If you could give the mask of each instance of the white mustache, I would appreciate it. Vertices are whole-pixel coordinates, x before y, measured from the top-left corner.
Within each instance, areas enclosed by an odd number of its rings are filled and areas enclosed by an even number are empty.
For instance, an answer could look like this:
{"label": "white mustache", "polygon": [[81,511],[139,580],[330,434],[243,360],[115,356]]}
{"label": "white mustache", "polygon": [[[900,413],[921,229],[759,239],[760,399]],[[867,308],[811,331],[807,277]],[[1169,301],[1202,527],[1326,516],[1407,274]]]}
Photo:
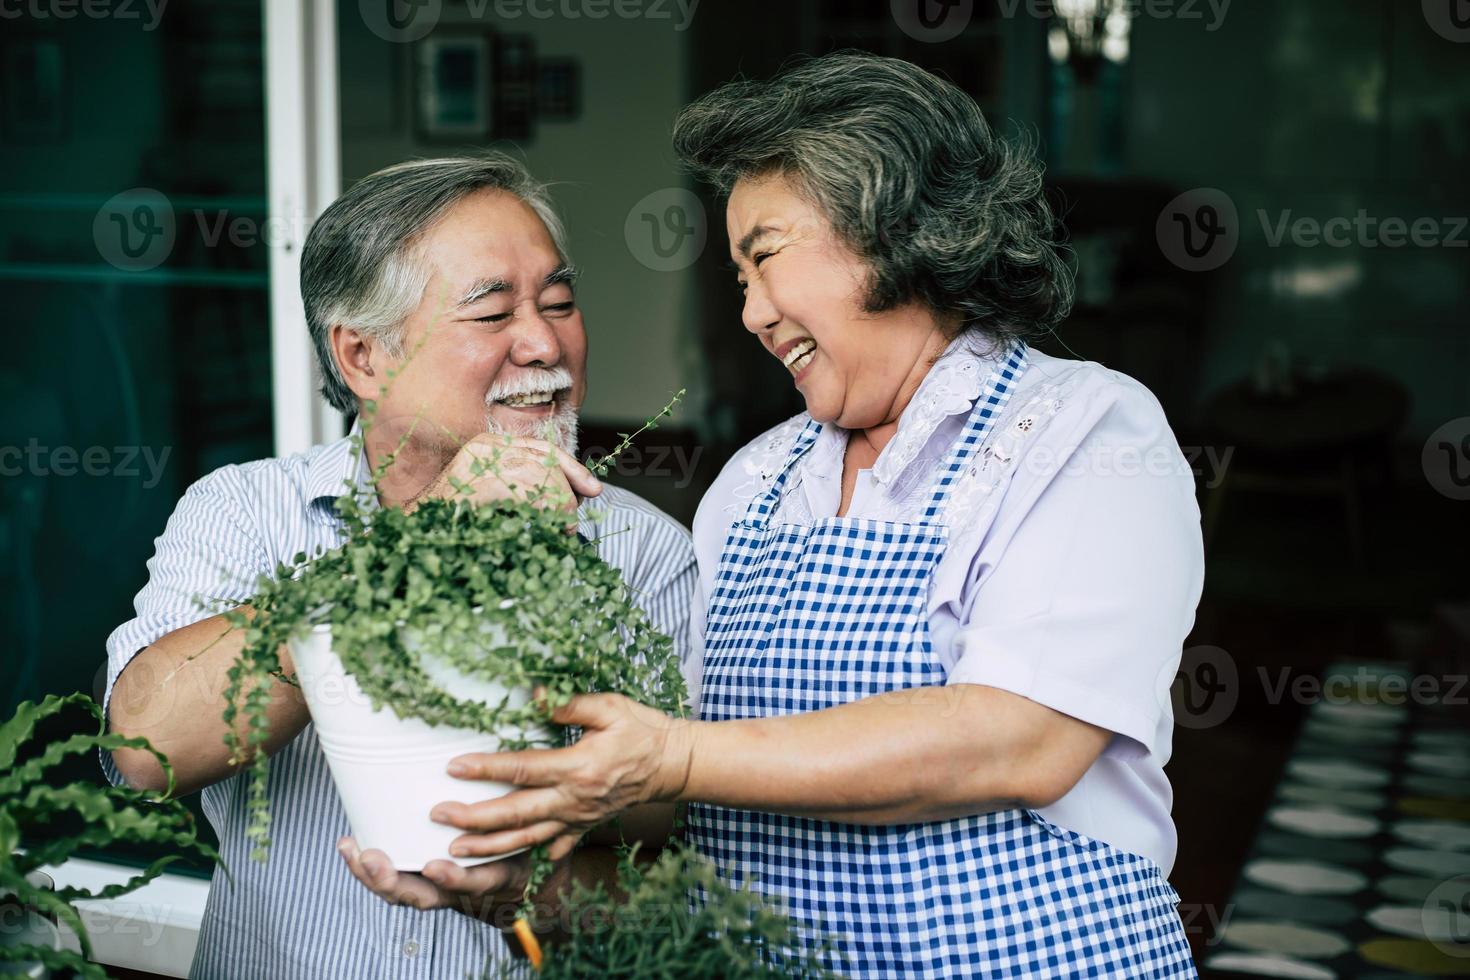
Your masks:
{"label": "white mustache", "polygon": [[526,369],[510,380],[497,380],[486,395],[487,405],[512,397],[547,392],[553,393],[573,387],[573,379],[569,371],[563,367],[551,368]]}

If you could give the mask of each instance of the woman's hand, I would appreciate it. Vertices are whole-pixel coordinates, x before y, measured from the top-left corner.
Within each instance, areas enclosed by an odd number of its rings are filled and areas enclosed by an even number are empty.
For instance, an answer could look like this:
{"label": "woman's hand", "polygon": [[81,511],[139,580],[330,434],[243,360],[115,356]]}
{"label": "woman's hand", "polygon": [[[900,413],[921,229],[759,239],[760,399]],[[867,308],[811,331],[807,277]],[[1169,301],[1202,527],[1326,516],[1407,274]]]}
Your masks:
{"label": "woman's hand", "polygon": [[[419,874],[398,871],[381,850],[360,851],[354,838],[344,837],[338,843],[338,849],[355,878],[367,888],[391,904],[423,909],[454,908],[469,916],[507,929],[512,925],[530,876],[529,854],[521,854],[466,869],[448,860],[431,861]],[[543,895],[559,892],[570,872],[568,857],[572,848],[567,847],[557,860],[556,870],[541,888]]]}
{"label": "woman's hand", "polygon": [[492,856],[550,841],[553,860],[562,848],[568,850],[587,831],[636,804],[676,800],[687,781],[692,751],[693,723],[672,718],[619,694],[580,695],[551,714],[553,722],[583,727],[584,735],[570,748],[459,756],[450,762],[448,773],[462,779],[502,781],[522,787],[505,796],[472,804],[447,802],[436,805],[430,815],[433,820],[468,831],[451,845],[451,854],[469,856]]}

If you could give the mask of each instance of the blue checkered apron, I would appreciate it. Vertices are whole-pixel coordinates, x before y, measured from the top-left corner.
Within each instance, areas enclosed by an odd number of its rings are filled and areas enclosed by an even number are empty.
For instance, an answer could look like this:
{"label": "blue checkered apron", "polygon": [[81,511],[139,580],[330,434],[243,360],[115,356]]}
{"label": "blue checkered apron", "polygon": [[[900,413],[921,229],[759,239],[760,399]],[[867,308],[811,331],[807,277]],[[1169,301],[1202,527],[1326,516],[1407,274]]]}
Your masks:
{"label": "blue checkered apron", "polygon": [[[1019,809],[943,821],[877,827],[702,805],[690,807],[689,841],[727,876],[779,901],[807,938],[824,936],[832,943],[825,965],[847,977],[1053,977],[1168,978],[1197,976],[1175,906],[1179,899],[1153,862],[1051,824],[1032,809]],[[927,583],[945,550],[948,529],[941,521],[949,491],[971,463],[1026,364],[1026,346],[1020,343],[992,375],[936,479],[931,498],[918,524],[844,518],[822,519],[811,526],[771,523],[794,464],[813,446],[822,426],[809,421],[769,490],[754,499],[728,535],[707,615],[705,668],[699,717],[714,721],[814,711],[896,690],[945,684],[946,673],[932,647],[927,620]]]}

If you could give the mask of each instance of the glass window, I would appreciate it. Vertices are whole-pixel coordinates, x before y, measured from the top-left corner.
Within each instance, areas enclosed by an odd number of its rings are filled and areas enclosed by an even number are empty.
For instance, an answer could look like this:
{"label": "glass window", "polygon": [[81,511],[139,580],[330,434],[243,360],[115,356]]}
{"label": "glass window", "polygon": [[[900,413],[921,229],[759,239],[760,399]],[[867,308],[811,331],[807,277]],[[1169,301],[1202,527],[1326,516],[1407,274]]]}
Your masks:
{"label": "glass window", "polygon": [[[0,663],[0,691],[6,716],[17,702],[75,690],[100,693],[107,635],[132,614],[132,598],[146,580],[145,561],[175,504],[189,483],[222,464],[272,455],[262,0],[212,0],[207,4],[171,4],[153,21],[146,5],[114,5],[104,17],[24,15],[6,22],[0,45],[0,279],[8,347],[0,371],[0,631],[10,646]],[[76,778],[101,779],[95,760],[76,760]]]}

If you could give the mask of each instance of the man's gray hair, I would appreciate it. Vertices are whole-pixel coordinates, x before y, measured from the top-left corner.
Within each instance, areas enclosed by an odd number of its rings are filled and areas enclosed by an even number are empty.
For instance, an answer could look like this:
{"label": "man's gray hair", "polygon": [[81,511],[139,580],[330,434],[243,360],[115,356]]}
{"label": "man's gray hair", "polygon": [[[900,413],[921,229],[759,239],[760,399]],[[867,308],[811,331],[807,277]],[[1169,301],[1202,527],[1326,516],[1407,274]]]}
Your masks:
{"label": "man's gray hair", "polygon": [[534,180],[521,162],[506,154],[488,151],[482,155],[408,161],[365,176],[328,207],[313,226],[302,252],[300,283],[307,319],[323,380],[322,394],[333,407],[349,415],[357,410],[356,398],[344,379],[332,349],[331,330],[336,323],[356,329],[383,345],[391,354],[402,355],[401,325],[421,301],[430,274],[417,251],[423,234],[460,200],[477,191],[495,188],[515,195],[533,209],[544,223],[563,261],[567,261],[564,228],[544,185]]}
{"label": "man's gray hair", "polygon": [[1030,146],[994,135],[976,102],[956,86],[906,61],[846,51],[797,61],[770,80],[731,82],[697,100],[678,114],[673,131],[674,148],[687,167],[727,196],[739,179],[781,175],[818,208],[842,240],[867,263],[870,273],[864,307],[874,314],[917,299],[938,313],[957,314],[966,329],[978,331],[1000,343],[1046,332],[1069,311],[1073,294],[1073,273],[1061,257],[1051,210],[1043,195],[1042,168]]}

